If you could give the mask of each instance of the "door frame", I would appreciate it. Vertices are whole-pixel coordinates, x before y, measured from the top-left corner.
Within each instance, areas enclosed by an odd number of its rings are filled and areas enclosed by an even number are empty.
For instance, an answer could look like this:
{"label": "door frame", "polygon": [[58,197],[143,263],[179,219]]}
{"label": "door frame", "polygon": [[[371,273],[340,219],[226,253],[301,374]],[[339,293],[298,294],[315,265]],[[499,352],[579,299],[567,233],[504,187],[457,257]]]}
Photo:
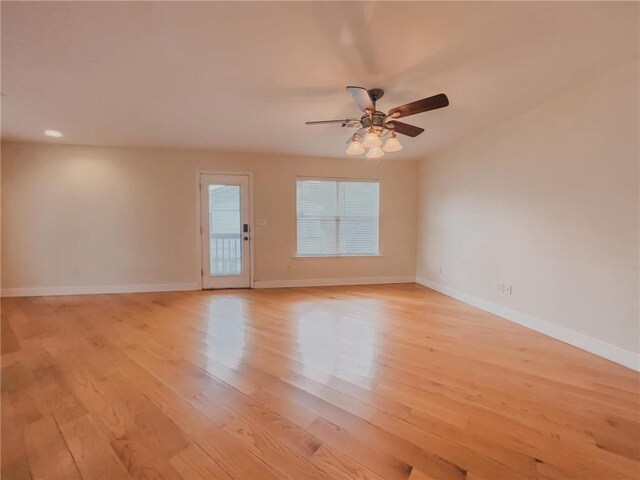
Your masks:
{"label": "door frame", "polygon": [[203,285],[203,255],[202,228],[201,175],[230,175],[247,176],[249,180],[249,217],[248,222],[249,226],[250,240],[249,250],[250,254],[250,288],[254,288],[254,276],[254,241],[255,239],[253,201],[254,196],[253,191],[253,172],[214,170],[198,170],[196,173],[196,207],[195,211],[196,215],[197,258],[198,260],[197,271],[199,290],[204,290]]}

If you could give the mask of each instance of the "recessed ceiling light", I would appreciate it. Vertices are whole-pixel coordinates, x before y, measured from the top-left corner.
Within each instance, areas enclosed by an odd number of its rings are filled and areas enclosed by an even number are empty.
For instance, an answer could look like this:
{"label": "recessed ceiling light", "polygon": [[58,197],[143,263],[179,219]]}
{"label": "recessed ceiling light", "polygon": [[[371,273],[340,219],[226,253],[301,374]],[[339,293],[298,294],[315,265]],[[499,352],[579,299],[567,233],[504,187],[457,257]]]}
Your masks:
{"label": "recessed ceiling light", "polygon": [[45,130],[44,133],[46,136],[58,138],[63,137],[63,135],[60,131],[54,130]]}

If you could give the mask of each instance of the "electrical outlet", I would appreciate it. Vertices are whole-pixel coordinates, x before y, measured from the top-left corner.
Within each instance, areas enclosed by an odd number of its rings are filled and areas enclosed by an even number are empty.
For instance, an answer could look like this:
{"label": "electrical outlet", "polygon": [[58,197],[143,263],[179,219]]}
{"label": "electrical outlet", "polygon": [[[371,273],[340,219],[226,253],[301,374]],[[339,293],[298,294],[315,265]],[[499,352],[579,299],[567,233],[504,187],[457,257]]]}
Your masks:
{"label": "electrical outlet", "polygon": [[508,295],[511,295],[512,293],[512,287],[509,283],[509,285],[505,285],[504,289],[504,293]]}
{"label": "electrical outlet", "polygon": [[439,275],[441,276],[443,271],[443,267],[440,267],[439,270]]}
{"label": "electrical outlet", "polygon": [[505,285],[500,283],[498,283],[497,285],[496,283],[496,288],[499,293],[504,293],[504,289]]}

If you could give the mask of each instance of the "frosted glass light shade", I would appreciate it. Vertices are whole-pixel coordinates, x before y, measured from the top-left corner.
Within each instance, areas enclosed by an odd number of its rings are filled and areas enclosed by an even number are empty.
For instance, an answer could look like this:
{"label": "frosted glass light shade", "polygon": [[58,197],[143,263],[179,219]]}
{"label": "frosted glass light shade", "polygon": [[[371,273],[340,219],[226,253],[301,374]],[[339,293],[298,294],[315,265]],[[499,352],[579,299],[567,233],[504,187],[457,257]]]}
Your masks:
{"label": "frosted glass light shade", "polygon": [[403,149],[403,147],[395,135],[394,135],[387,139],[387,140],[384,146],[382,147],[383,151],[388,152],[395,152],[399,151]]}
{"label": "frosted glass light shade", "polygon": [[384,156],[384,153],[380,147],[376,145],[370,148],[366,156],[368,158],[380,158]]}
{"label": "frosted glass light shade", "polygon": [[377,134],[373,131],[369,131],[365,137],[362,146],[366,148],[370,148],[375,146],[379,146],[383,143],[382,142]]}
{"label": "frosted glass light shade", "polygon": [[358,140],[353,140],[349,145],[347,149],[346,148],[346,153],[350,155],[356,155],[361,154],[365,152],[365,148],[362,145]]}

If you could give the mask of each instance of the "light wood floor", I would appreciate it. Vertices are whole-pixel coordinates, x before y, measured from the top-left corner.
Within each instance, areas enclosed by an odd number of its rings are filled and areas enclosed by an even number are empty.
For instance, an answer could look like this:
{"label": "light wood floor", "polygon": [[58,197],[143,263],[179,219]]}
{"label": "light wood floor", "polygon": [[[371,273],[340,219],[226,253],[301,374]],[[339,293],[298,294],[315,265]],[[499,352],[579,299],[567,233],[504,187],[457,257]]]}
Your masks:
{"label": "light wood floor", "polygon": [[422,479],[638,479],[640,453],[639,374],[413,284],[395,285],[2,299],[2,478],[177,479]]}

